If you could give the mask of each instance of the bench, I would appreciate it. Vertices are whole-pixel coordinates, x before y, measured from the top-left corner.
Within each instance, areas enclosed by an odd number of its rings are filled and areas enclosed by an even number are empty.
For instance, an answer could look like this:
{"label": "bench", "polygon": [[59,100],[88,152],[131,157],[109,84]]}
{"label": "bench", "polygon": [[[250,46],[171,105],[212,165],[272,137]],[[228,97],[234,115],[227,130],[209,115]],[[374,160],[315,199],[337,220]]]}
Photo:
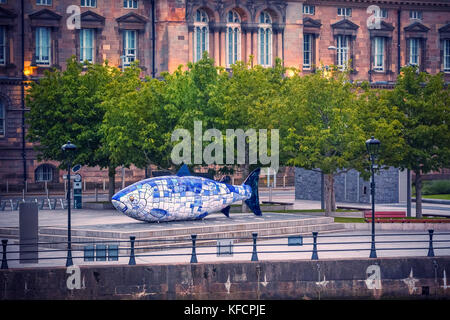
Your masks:
{"label": "bench", "polygon": [[[375,218],[402,218],[406,217],[406,212],[404,211],[375,211]],[[372,210],[365,210],[364,213],[364,218],[368,219],[369,217],[371,220],[372,216]]]}

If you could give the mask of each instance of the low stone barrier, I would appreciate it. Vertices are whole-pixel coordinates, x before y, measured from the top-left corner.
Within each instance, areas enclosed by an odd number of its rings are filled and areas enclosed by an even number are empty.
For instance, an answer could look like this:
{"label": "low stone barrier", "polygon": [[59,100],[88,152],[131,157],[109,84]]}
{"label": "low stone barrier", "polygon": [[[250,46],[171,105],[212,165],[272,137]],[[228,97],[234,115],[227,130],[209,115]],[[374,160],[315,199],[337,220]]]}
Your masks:
{"label": "low stone barrier", "polygon": [[207,263],[160,265],[133,265],[52,267],[0,270],[0,299],[198,299],[233,299],[237,300],[258,299],[429,299],[450,299],[450,286],[447,282],[446,273],[450,271],[450,257],[409,257],[404,258],[353,259],[323,260],[268,261],[229,263]]}
{"label": "low stone barrier", "polygon": [[[450,231],[450,223],[375,223],[375,230],[378,231],[427,231],[431,229],[435,231]],[[371,223],[344,223],[345,228],[346,230],[365,231],[371,231]]]}

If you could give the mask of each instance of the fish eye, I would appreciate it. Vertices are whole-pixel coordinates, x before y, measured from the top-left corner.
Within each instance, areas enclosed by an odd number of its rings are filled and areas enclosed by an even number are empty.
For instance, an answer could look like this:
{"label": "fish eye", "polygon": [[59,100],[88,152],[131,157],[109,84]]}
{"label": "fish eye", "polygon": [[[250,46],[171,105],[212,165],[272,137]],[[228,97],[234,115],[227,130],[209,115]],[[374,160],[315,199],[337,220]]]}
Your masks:
{"label": "fish eye", "polygon": [[129,195],[129,199],[132,203],[134,201],[134,197],[132,194],[130,197]]}

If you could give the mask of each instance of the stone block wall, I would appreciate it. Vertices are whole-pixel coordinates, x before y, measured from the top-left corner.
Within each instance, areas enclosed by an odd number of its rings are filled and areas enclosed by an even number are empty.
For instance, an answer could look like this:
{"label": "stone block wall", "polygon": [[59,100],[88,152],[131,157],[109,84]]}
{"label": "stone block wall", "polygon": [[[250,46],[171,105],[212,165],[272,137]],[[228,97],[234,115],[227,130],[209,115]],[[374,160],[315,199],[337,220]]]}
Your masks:
{"label": "stone block wall", "polygon": [[[336,202],[366,203],[370,203],[371,199],[370,181],[365,181],[356,170],[350,170],[336,175],[334,185]],[[302,168],[295,168],[295,199],[304,200],[312,200],[321,201],[321,173],[314,170],[306,170]],[[381,171],[375,175],[375,185],[376,183],[375,197],[376,203],[399,203],[399,170],[395,168],[391,167],[389,169]]]}

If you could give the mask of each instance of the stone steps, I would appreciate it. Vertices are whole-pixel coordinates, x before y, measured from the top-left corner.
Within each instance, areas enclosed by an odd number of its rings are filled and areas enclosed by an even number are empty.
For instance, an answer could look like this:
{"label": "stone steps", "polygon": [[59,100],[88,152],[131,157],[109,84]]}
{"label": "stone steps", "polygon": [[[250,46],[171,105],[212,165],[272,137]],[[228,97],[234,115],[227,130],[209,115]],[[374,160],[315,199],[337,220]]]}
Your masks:
{"label": "stone steps", "polygon": [[[275,236],[302,235],[310,235],[314,231],[325,233],[340,231],[346,231],[343,224],[333,222],[333,218],[327,217],[313,217],[309,218],[282,220],[278,221],[248,222],[241,223],[198,226],[187,228],[171,228],[159,230],[133,231],[124,232],[104,230],[89,230],[73,228],[72,233],[72,249],[81,251],[87,243],[105,241],[105,244],[117,244],[117,241],[122,241],[119,247],[123,249],[120,254],[129,253],[130,242],[128,241],[130,235],[136,236],[136,253],[143,252],[162,250],[179,246],[191,246],[191,234],[197,234],[197,241],[199,245],[204,244],[215,245],[218,239],[234,239],[234,242],[240,242],[251,241],[253,232],[258,232],[258,237]],[[39,242],[43,243],[50,242],[41,247],[65,249],[67,246],[67,232],[66,228],[48,227],[40,227],[39,232]],[[18,239],[18,228],[0,228],[0,238]]]}
{"label": "stone steps", "polygon": [[[161,237],[186,235],[219,232],[228,232],[248,230],[253,230],[271,228],[277,228],[295,226],[302,226],[316,224],[327,224],[334,223],[334,218],[330,217],[312,217],[314,218],[297,219],[277,221],[260,221],[240,222],[236,223],[232,222],[224,224],[186,227],[170,228],[161,228],[157,230],[133,231],[117,231],[99,230],[79,229],[73,228],[72,235],[75,235],[89,237],[107,237],[128,240],[130,235],[139,238]],[[39,233],[48,234],[56,234],[63,235],[67,233],[66,228],[41,228]]]}

